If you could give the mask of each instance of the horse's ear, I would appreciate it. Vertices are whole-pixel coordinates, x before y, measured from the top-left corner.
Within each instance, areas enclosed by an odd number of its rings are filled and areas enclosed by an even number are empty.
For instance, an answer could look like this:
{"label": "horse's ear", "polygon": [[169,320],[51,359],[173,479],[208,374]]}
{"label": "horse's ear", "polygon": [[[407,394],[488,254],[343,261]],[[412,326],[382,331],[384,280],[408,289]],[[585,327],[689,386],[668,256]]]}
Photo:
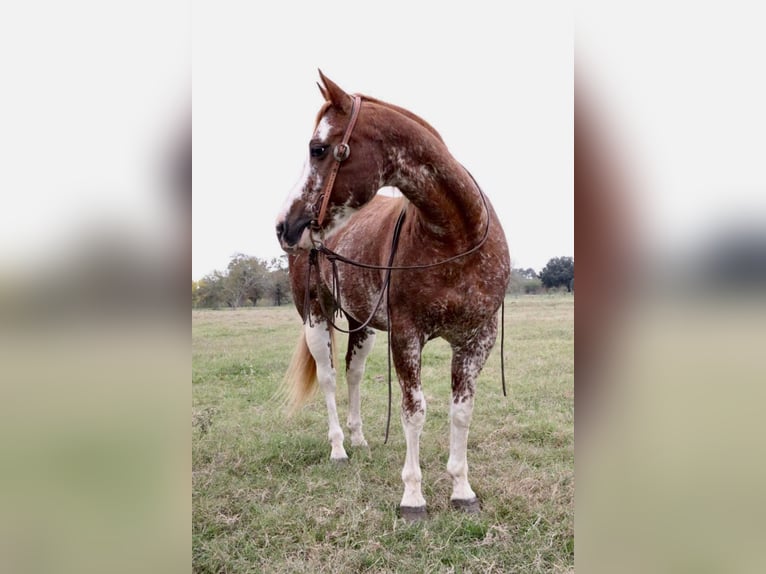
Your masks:
{"label": "horse's ear", "polygon": [[329,101],[329,96],[327,92],[323,86],[318,82],[317,81],[317,85],[322,95],[326,101]]}
{"label": "horse's ear", "polygon": [[321,92],[326,101],[330,102],[333,106],[349,113],[351,106],[352,98],[336,84],[324,75],[321,70],[318,70],[323,85],[318,84]]}

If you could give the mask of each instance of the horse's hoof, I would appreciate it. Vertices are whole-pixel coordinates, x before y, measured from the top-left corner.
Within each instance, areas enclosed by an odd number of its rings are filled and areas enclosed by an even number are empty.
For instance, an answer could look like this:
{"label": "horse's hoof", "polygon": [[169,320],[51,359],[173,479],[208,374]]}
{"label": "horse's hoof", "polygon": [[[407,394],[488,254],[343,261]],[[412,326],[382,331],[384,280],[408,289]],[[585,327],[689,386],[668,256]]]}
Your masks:
{"label": "horse's hoof", "polygon": [[344,457],[340,458],[332,458],[330,459],[332,464],[340,466],[347,464],[349,461],[348,457]]}
{"label": "horse's hoof", "polygon": [[470,499],[451,499],[450,503],[451,503],[452,508],[470,514],[475,514],[480,512],[480,503],[478,497],[474,497]]}
{"label": "horse's hoof", "polygon": [[427,512],[425,504],[424,506],[400,506],[399,509],[401,518],[410,523],[419,521],[423,520],[427,518]]}

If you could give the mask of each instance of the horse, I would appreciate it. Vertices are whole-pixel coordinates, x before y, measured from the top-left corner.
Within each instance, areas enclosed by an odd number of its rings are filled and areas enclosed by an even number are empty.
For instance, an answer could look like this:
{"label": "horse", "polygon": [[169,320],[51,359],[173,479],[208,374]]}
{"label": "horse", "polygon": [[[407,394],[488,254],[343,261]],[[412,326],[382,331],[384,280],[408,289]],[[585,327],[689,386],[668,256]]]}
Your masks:
{"label": "horse", "polygon": [[[359,387],[377,331],[389,331],[389,348],[401,392],[401,421],[407,446],[401,477],[405,488],[399,506],[400,516],[411,522],[427,516],[419,457],[419,443],[426,416],[426,402],[421,383],[421,354],[427,341],[442,337],[451,347],[450,443],[447,470],[452,479],[451,507],[471,513],[480,512],[480,502],[468,480],[467,439],[473,411],[476,381],[497,338],[498,315],[510,276],[510,258],[505,234],[491,203],[468,171],[452,156],[440,134],[422,118],[403,108],[366,95],[348,94],[319,70],[321,83],[317,83],[324,101],[316,117],[303,174],[289,195],[277,219],[276,232],[279,243],[288,256],[294,302],[305,325],[286,375],[294,409],[300,406],[318,384],[324,394],[329,420],[330,460],[347,461],[335,400],[337,370],[334,355],[335,312],[340,312],[347,318],[349,335],[345,363],[349,400],[348,427],[352,447],[367,447],[362,428]],[[376,192],[385,187],[396,187],[402,197],[385,197]]]}

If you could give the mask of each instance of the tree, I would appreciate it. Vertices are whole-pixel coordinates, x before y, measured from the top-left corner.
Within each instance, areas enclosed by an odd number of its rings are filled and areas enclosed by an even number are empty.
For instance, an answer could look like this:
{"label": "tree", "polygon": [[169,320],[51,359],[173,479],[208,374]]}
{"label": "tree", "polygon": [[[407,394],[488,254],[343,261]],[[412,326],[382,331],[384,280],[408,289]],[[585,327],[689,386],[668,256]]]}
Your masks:
{"label": "tree", "polygon": [[549,260],[543,269],[540,274],[540,279],[543,285],[547,288],[553,288],[561,286],[565,286],[568,292],[571,292],[574,278],[574,261],[572,257],[557,257]]}
{"label": "tree", "polygon": [[198,281],[192,281],[192,307],[216,308],[227,306],[235,308],[249,304],[256,305],[265,298],[271,299],[274,305],[281,305],[292,301],[292,296],[287,256],[276,257],[266,260],[236,252],[231,258],[226,270],[222,272],[217,270],[207,275]]}
{"label": "tree", "polygon": [[274,305],[279,306],[286,302],[291,301],[291,288],[287,257],[282,256],[278,258],[272,258],[268,265],[270,271],[269,278],[269,288],[273,301]]}
{"label": "tree", "polygon": [[249,301],[254,305],[266,294],[269,284],[269,271],[266,264],[258,258],[239,253],[233,256],[227,268],[227,273],[225,283],[225,293],[226,303],[232,307],[239,307]]}
{"label": "tree", "polygon": [[225,287],[224,283],[226,278],[220,271],[215,271],[207,275],[197,282],[196,299],[198,307],[213,308],[218,308],[225,303]]}

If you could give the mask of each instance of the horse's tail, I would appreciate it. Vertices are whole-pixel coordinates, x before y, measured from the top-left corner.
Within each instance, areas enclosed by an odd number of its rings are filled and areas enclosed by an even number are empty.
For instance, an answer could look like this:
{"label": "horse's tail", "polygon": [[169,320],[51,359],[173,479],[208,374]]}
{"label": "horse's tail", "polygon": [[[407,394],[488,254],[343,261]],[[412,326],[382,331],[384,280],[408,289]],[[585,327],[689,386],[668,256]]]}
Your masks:
{"label": "horse's tail", "polygon": [[[301,332],[300,336],[284,378],[284,382],[287,388],[287,406],[288,414],[292,415],[303,406],[316,390],[317,384],[317,367],[315,359],[311,354],[305,336],[305,332]],[[335,353],[335,329],[330,329],[332,353]]]}

